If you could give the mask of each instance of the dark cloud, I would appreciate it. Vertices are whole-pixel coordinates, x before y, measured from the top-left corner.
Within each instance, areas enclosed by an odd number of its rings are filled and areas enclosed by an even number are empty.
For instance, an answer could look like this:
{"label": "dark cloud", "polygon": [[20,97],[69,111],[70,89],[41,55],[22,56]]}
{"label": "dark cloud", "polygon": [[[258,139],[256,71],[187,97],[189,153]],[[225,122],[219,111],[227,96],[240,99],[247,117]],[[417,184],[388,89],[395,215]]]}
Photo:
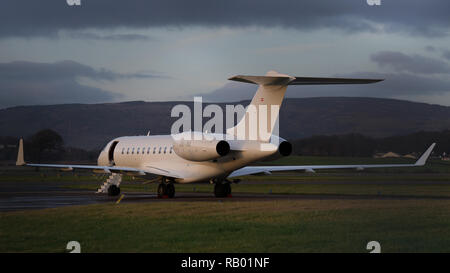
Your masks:
{"label": "dark cloud", "polygon": [[84,85],[79,82],[79,78],[86,78],[99,81],[111,81],[121,79],[155,77],[152,75],[141,73],[123,74],[104,69],[97,69],[72,61],[61,61],[63,62],[49,63],[20,62],[0,63],[0,108],[18,105],[40,104],[81,103],[93,103],[115,101],[122,98],[123,95]]}
{"label": "dark cloud", "polygon": [[110,81],[119,79],[163,77],[144,73],[118,73],[105,69],[95,69],[89,66],[78,63],[74,61],[66,60],[61,62],[51,63],[41,63],[21,61],[6,63],[0,63],[0,80],[4,81],[5,80],[18,78],[21,79],[30,79],[51,80],[55,78],[61,79],[79,77],[85,77],[98,80],[108,80]]}
{"label": "dark cloud", "polygon": [[371,60],[377,63],[381,67],[390,67],[399,72],[406,72],[423,74],[427,74],[450,73],[450,66],[447,62],[419,55],[407,55],[403,53],[399,52],[389,51],[383,51],[375,54],[371,55]]}
{"label": "dark cloud", "polygon": [[[389,67],[393,69],[393,73],[364,72],[338,75],[330,75],[330,77],[366,78],[377,79],[384,79],[384,81],[375,84],[361,85],[329,85],[307,86],[289,86],[286,96],[299,98],[302,97],[347,96],[368,97],[387,97],[440,95],[450,92],[450,81],[447,76],[450,71],[450,67],[447,62],[419,55],[408,55],[400,52],[388,51],[382,51],[371,55],[371,60],[376,63],[382,68]],[[231,102],[251,99],[256,91],[257,86],[252,84],[245,84],[233,82],[229,82],[222,87],[210,93],[202,94],[204,100],[210,102]],[[312,76],[310,75],[292,75],[295,76]]]}
{"label": "dark cloud", "polygon": [[406,0],[382,1],[382,6],[369,6],[365,0],[350,0],[328,1],[306,0],[301,1],[283,0],[230,0],[222,1],[200,0],[167,0],[163,1],[149,0],[82,0],[82,6],[68,6],[64,0],[31,1],[27,0],[7,0],[2,2],[0,13],[0,37],[17,36],[21,37],[58,35],[58,30],[80,30],[88,28],[96,28],[100,29],[121,27],[130,28],[204,26],[210,27],[223,26],[239,27],[244,26],[256,26],[269,27],[276,26],[306,30],[325,28],[341,29],[348,32],[363,31],[376,31],[375,24],[382,24],[387,31],[400,31],[418,35],[435,36],[447,35],[450,24],[450,6],[447,0]]}
{"label": "dark cloud", "polygon": [[[433,77],[402,73],[379,73],[367,72],[365,73],[357,73],[341,75],[330,75],[333,77],[370,78],[385,79],[384,81],[375,84],[361,85],[334,85],[312,86],[289,86],[286,96],[298,98],[305,97],[355,96],[358,97],[389,97],[444,94],[450,91],[450,81]],[[231,82],[226,84],[221,88],[207,94],[202,94],[204,101],[211,102],[232,102],[251,99],[256,91],[257,86],[252,84],[238,83]]]}
{"label": "dark cloud", "polygon": [[435,52],[436,50],[437,49],[433,46],[429,45],[425,47],[425,51],[426,50],[429,52]]}
{"label": "dark cloud", "polygon": [[155,40],[151,37],[146,35],[134,34],[120,34],[104,35],[100,35],[95,33],[89,32],[80,32],[74,31],[76,32],[70,32],[68,36],[71,38],[76,39],[98,40],[113,41],[150,41]]}
{"label": "dark cloud", "polygon": [[443,51],[442,55],[445,59],[450,60],[450,50],[443,50]]}

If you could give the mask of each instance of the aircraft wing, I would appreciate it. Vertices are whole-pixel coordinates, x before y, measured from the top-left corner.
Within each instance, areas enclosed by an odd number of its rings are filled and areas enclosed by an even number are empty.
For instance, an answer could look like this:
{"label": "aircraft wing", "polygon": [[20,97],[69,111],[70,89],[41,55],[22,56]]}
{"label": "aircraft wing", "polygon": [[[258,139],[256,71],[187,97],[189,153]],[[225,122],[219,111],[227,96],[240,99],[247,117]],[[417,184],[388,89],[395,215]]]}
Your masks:
{"label": "aircraft wing", "polygon": [[161,176],[176,178],[182,178],[176,174],[171,171],[165,170],[158,168],[153,168],[147,167],[142,169],[129,167],[108,166],[88,165],[54,164],[40,164],[26,163],[21,166],[41,167],[50,168],[58,168],[63,170],[70,171],[74,169],[88,169],[102,171],[106,173],[117,172],[129,172],[136,173],[139,175],[143,175],[150,174],[154,175]]}
{"label": "aircraft wing", "polygon": [[66,171],[70,171],[74,169],[88,169],[102,171],[106,173],[117,172],[131,172],[140,175],[152,174],[153,175],[169,177],[176,178],[182,178],[172,171],[154,167],[148,166],[141,168],[124,167],[116,166],[110,166],[88,165],[64,164],[43,164],[27,163],[24,161],[23,148],[23,140],[20,138],[18,155],[16,165],[23,166],[37,167],[52,168],[58,168]]}
{"label": "aircraft wing", "polygon": [[303,170],[309,172],[313,172],[318,169],[355,169],[360,170],[368,168],[380,168],[403,167],[412,167],[423,166],[426,162],[432,151],[434,149],[435,143],[433,143],[422,155],[414,164],[378,164],[356,165],[320,165],[286,166],[249,166],[236,170],[229,175],[228,178],[247,175],[260,174],[271,174],[271,172],[282,171],[288,171]]}

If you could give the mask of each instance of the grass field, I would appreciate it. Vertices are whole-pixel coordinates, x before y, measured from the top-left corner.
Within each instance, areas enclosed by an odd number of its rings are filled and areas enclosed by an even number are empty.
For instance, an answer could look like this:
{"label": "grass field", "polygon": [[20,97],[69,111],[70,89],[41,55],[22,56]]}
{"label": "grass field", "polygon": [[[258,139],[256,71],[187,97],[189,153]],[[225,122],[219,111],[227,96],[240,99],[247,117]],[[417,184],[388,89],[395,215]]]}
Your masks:
{"label": "grass field", "polygon": [[450,252],[450,201],[428,200],[369,200],[365,201],[337,200],[304,200],[284,201],[227,202],[162,202],[139,204],[112,204],[81,206],[31,211],[0,213],[0,252],[64,252],[67,242],[74,240],[80,242],[82,252],[367,252],[366,247],[367,242],[375,240],[380,242],[382,252]]}
{"label": "grass field", "polygon": [[[243,183],[233,185],[233,193],[292,194],[327,196],[323,199],[316,198],[292,200],[267,198],[267,200],[240,201],[233,199],[212,199],[191,202],[164,200],[158,202],[130,203],[125,202],[66,207],[52,209],[0,212],[0,252],[64,252],[68,241],[80,241],[82,252],[335,252],[366,252],[367,241],[380,241],[382,252],[450,252],[450,200],[441,199],[450,196],[450,163],[433,161],[428,166],[396,172],[390,170],[373,172],[339,171],[320,172],[315,174],[289,173],[271,176],[253,176],[243,177]],[[99,178],[85,171],[77,175],[52,171],[36,172],[31,169],[19,170],[15,168],[1,169],[0,183],[54,183],[62,188],[95,190],[103,181]],[[126,177],[121,187],[126,199],[127,191],[156,191],[156,184],[143,185],[141,180]],[[176,192],[212,192],[212,184],[177,184]],[[356,159],[342,158],[308,158],[308,164],[351,164]],[[306,164],[303,158],[290,158],[275,162],[277,164]],[[365,196],[403,196],[407,199],[387,199],[365,198]],[[364,163],[380,163],[379,159],[365,159]],[[351,196],[357,199],[339,199],[338,196]]]}

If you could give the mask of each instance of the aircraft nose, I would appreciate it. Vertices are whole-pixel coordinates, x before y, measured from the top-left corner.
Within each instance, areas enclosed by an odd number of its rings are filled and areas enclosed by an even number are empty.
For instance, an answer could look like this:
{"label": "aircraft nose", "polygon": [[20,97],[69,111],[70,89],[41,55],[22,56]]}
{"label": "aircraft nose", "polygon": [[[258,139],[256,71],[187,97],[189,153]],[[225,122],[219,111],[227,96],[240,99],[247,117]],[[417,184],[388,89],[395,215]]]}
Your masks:
{"label": "aircraft nose", "polygon": [[98,157],[97,161],[98,165],[103,166],[107,165],[107,160],[105,151],[101,151]]}

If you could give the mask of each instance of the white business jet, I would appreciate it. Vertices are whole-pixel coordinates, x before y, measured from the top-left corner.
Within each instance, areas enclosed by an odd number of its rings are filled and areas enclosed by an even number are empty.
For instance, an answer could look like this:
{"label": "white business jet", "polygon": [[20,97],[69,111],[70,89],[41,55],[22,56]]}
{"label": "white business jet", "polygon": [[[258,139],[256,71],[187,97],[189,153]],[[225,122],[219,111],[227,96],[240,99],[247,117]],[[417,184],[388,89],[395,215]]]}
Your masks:
{"label": "white business jet", "polygon": [[[292,144],[273,133],[274,125],[273,120],[278,120],[279,108],[282,102],[288,85],[354,84],[367,84],[382,81],[375,79],[321,78],[313,77],[294,77],[278,73],[270,70],[265,76],[248,76],[240,75],[228,79],[258,85],[258,89],[246,111],[245,116],[233,127],[227,129],[225,134],[221,134],[189,131],[174,135],[125,136],[113,139],[104,147],[98,158],[98,165],[89,165],[33,164],[24,162],[23,139],[20,140],[17,160],[16,164],[25,166],[58,168],[62,170],[87,169],[110,174],[106,182],[97,191],[101,193],[107,193],[113,196],[119,194],[123,174],[142,177],[160,182],[157,193],[159,197],[165,197],[173,198],[175,194],[174,183],[211,182],[215,184],[214,193],[216,197],[225,197],[231,194],[231,177],[235,183],[240,176],[260,174],[268,174],[278,171],[300,171],[312,172],[319,169],[356,169],[398,167],[410,167],[423,166],[430,155],[435,145],[434,142],[414,164],[382,164],[360,165],[317,165],[295,166],[247,166],[257,161],[278,156],[288,156],[292,150]],[[249,121],[249,116],[257,114],[257,120],[261,118],[259,111],[253,110],[263,107],[276,110],[270,113],[268,129],[269,137],[258,136],[252,139],[248,137],[252,130],[259,130],[258,125],[252,127]]]}

